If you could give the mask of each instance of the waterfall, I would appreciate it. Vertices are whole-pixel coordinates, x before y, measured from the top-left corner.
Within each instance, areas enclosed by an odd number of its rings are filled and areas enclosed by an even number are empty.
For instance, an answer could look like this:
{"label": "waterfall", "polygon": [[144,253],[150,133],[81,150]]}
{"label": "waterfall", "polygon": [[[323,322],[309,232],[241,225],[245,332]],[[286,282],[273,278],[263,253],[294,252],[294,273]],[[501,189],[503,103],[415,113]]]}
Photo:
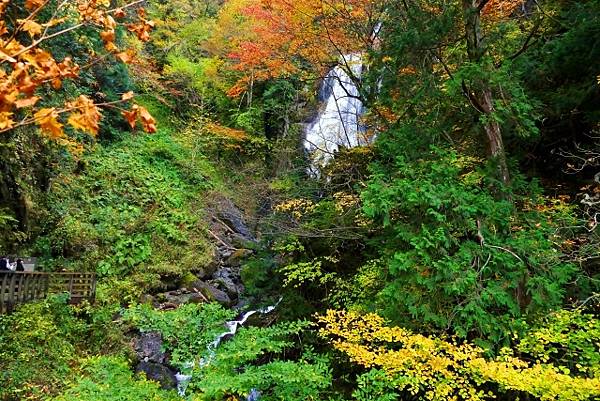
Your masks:
{"label": "waterfall", "polygon": [[[257,313],[264,314],[269,314],[275,310],[282,300],[281,297],[276,304],[261,309],[249,311],[240,316],[237,320],[229,321],[224,324],[227,330],[220,334],[211,342],[207,348],[207,356],[202,358],[197,362],[189,362],[184,365],[184,369],[188,373],[179,372],[176,374],[177,386],[177,390],[180,396],[185,396],[188,384],[189,384],[192,378],[192,371],[197,365],[201,368],[210,365],[216,354],[216,350],[224,339],[233,337],[237,333],[238,329],[245,324],[249,317]],[[260,394],[256,389],[252,389],[248,398],[249,401],[255,401],[259,399]]]}
{"label": "waterfall", "polygon": [[311,161],[310,174],[318,177],[320,168],[326,165],[334,156],[340,147],[349,148],[366,145],[369,141],[365,134],[365,128],[359,120],[365,110],[359,96],[359,91],[353,78],[358,80],[362,75],[363,69],[362,56],[358,54],[353,54],[341,58],[339,65],[333,68],[324,79],[319,92],[319,99],[323,105],[315,120],[309,125],[305,133],[304,146],[310,157]]}

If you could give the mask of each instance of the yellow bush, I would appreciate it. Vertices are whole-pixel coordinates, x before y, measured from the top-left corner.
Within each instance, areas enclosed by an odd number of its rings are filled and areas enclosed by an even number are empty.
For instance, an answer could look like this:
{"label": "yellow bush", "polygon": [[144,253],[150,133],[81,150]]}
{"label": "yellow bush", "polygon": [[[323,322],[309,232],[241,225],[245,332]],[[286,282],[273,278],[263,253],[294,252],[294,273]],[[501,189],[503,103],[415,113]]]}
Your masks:
{"label": "yellow bush", "polygon": [[512,390],[531,394],[543,400],[584,400],[600,395],[600,379],[571,376],[566,368],[537,362],[529,363],[511,355],[510,351],[504,350],[501,357],[491,361],[485,358],[483,349],[468,343],[456,343],[447,339],[421,335],[399,327],[387,327],[383,318],[373,314],[360,315],[356,313],[330,310],[323,316],[319,316],[318,320],[321,325],[320,334],[331,340],[335,348],[348,355],[352,361],[367,368],[382,369],[398,389],[410,392],[414,395],[421,394],[426,400],[460,400],[477,401],[495,398],[492,392],[483,390],[483,384],[497,385],[501,391]]}

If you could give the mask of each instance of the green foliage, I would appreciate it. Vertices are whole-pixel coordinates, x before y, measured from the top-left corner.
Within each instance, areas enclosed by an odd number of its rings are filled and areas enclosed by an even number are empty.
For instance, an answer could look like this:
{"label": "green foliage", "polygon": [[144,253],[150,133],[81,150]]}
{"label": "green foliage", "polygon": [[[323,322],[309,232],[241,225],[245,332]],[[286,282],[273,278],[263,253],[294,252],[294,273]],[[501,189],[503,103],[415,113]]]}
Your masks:
{"label": "green foliage", "polygon": [[156,331],[160,332],[166,343],[167,350],[171,352],[171,364],[183,369],[187,363],[194,360],[205,352],[212,341],[223,332],[223,322],[234,317],[235,312],[225,309],[217,304],[189,304],[172,311],[160,312],[147,305],[140,305],[126,310],[123,317],[125,321],[143,332]]}
{"label": "green foliage", "polygon": [[265,328],[250,327],[240,329],[235,337],[216,348],[216,353],[207,366],[197,368],[194,372],[194,378],[190,386],[192,390],[200,392],[202,400],[225,400],[227,395],[246,396],[254,389],[258,390],[263,400],[320,399],[319,395],[330,386],[331,378],[327,360],[308,349],[296,360],[290,360],[287,354],[294,354],[293,350],[296,346],[290,337],[298,335],[311,325],[307,322],[292,322]]}
{"label": "green foliage", "polygon": [[371,369],[370,371],[359,376],[357,380],[357,388],[352,394],[355,399],[359,401],[394,401],[399,399],[399,397],[395,390],[393,383],[383,370],[376,369]]}
{"label": "green foliage", "polygon": [[571,311],[560,310],[553,313],[529,329],[518,339],[516,347],[519,351],[530,355],[534,358],[546,362],[551,361],[566,367],[574,374],[584,375],[590,377],[600,377],[600,322],[595,315],[584,313],[580,310]]}
{"label": "green foliage", "polygon": [[215,177],[214,171],[207,168],[202,156],[197,155],[194,143],[184,136],[173,136],[167,131],[153,136],[134,137],[112,146],[101,147],[82,161],[85,173],[75,177],[65,174],[55,183],[49,198],[50,214],[47,224],[51,230],[45,240],[38,243],[38,248],[50,259],[49,266],[69,260],[71,269],[84,271],[95,270],[101,277],[140,276],[133,281],[147,288],[159,286],[160,277],[176,280],[188,272],[200,269],[211,260],[210,246],[204,236],[198,201],[203,191],[212,186],[207,177]]}
{"label": "green foliage", "polygon": [[132,401],[173,401],[182,399],[173,391],[162,391],[158,384],[140,377],[134,377],[126,361],[120,358],[110,357],[92,357],[81,362],[80,375],[75,379],[73,384],[61,395],[52,400],[57,401],[119,401],[123,400]]}
{"label": "green foliage", "polygon": [[65,385],[72,367],[77,365],[79,358],[87,353],[102,354],[123,354],[126,349],[122,333],[113,320],[116,310],[114,306],[94,308],[84,305],[77,308],[68,306],[64,296],[54,296],[42,301],[26,304],[20,307],[11,315],[0,316],[0,395],[0,400],[26,399],[37,400],[57,391]]}
{"label": "green foliage", "polygon": [[[388,281],[379,298],[388,316],[398,322],[441,329],[450,329],[461,337],[476,334],[495,342],[505,339],[515,318],[546,312],[561,305],[567,285],[576,272],[576,267],[562,260],[560,250],[554,243],[560,238],[555,237],[556,227],[563,222],[574,221],[569,209],[536,195],[535,183],[514,181],[512,201],[500,199],[486,187],[485,174],[476,159],[460,156],[453,152],[432,147],[415,161],[397,155],[392,167],[377,166],[368,187],[363,195],[365,213],[382,225],[381,241],[387,245],[380,250],[389,258]],[[397,136],[394,146],[399,146]]]}
{"label": "green foliage", "polygon": [[64,297],[56,297],[40,302],[24,305],[11,315],[5,316],[0,316],[0,381],[2,385],[0,389],[0,399],[6,400],[23,398],[40,399],[46,391],[63,383],[70,370],[70,364],[76,357],[77,353],[74,344],[81,334],[83,328],[80,322],[76,319],[68,306]]}

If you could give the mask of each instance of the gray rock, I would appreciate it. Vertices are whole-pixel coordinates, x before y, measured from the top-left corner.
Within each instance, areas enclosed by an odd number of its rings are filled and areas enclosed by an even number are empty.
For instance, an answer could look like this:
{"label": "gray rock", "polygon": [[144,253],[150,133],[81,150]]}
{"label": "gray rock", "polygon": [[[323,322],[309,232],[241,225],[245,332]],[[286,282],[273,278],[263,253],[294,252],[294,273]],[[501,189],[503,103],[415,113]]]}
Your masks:
{"label": "gray rock", "polygon": [[221,203],[219,212],[218,213],[219,218],[226,224],[234,231],[250,241],[254,238],[247,226],[240,211],[228,198]]}
{"label": "gray rock", "polygon": [[173,389],[177,388],[177,382],[175,372],[163,365],[158,363],[142,361],[138,365],[136,369],[136,373],[143,372],[149,380],[155,381],[159,383],[161,387],[166,390]]}
{"label": "gray rock", "polygon": [[142,334],[134,340],[134,348],[137,355],[140,360],[150,362],[158,363],[160,364],[165,362],[165,354],[162,349],[163,345],[162,335],[158,332],[148,332]]}
{"label": "gray rock", "polygon": [[239,296],[239,291],[238,287],[231,278],[227,277],[217,277],[214,281],[220,289],[224,290],[231,299],[237,299]]}
{"label": "gray rock", "polygon": [[185,304],[192,303],[203,303],[206,299],[202,295],[196,292],[188,292],[176,291],[178,292],[166,293],[165,297],[168,303],[174,304],[178,306]]}
{"label": "gray rock", "polygon": [[199,280],[192,285],[194,289],[198,290],[200,293],[210,301],[214,301],[219,303],[225,306],[232,306],[233,304],[232,300],[226,293],[207,283]]}

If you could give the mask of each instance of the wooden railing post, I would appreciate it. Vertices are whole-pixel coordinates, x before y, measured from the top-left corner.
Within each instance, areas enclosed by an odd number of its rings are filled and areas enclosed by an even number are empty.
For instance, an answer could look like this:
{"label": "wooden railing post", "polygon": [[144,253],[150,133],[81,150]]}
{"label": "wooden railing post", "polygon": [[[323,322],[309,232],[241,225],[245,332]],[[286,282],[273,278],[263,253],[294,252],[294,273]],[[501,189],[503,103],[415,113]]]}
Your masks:
{"label": "wooden railing post", "polygon": [[51,293],[58,293],[67,292],[70,297],[70,303],[74,304],[86,300],[92,303],[95,301],[97,280],[95,273],[49,273],[15,272],[0,272],[0,314],[11,313],[16,305],[47,297]]}

